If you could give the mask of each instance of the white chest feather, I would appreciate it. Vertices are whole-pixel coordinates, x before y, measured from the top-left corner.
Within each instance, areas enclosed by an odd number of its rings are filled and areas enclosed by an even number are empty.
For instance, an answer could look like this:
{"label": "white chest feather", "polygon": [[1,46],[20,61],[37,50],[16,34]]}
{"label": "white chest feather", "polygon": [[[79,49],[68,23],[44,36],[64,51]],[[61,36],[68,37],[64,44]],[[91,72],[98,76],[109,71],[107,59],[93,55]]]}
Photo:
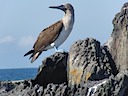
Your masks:
{"label": "white chest feather", "polygon": [[59,36],[55,41],[54,43],[56,47],[58,47],[66,40],[69,35],[71,31],[71,28],[66,30],[64,29],[66,28],[63,28]]}
{"label": "white chest feather", "polygon": [[65,16],[63,19],[63,23],[64,25],[62,30],[57,39],[57,41],[56,39],[54,43],[56,47],[59,47],[67,38],[71,32],[72,30],[74,21],[71,16]]}

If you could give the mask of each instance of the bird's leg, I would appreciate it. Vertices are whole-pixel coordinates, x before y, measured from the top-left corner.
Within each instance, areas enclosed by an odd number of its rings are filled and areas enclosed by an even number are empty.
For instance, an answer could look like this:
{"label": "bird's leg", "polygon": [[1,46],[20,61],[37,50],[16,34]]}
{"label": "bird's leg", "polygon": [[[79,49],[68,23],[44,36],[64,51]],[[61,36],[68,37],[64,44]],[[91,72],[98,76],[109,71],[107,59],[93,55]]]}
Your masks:
{"label": "bird's leg", "polygon": [[54,46],[55,51],[58,52],[62,52],[62,53],[66,51],[63,49],[58,49],[58,47]]}
{"label": "bird's leg", "polygon": [[51,45],[53,48],[54,46],[55,52],[62,52],[62,53],[66,51],[63,49],[58,49],[58,46],[57,48],[53,42]]}
{"label": "bird's leg", "polygon": [[58,51],[58,49],[55,45],[54,48],[57,53]]}

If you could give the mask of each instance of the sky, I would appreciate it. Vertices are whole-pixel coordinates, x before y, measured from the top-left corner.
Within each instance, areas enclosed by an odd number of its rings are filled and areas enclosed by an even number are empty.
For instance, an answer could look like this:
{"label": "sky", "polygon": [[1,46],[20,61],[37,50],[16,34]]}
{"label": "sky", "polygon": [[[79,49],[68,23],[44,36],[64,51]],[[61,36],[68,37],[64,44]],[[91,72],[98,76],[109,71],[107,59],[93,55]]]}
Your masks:
{"label": "sky", "polygon": [[65,13],[59,10],[55,10],[48,8],[49,6],[58,5],[69,3],[73,5],[75,12],[75,21],[73,29],[68,39],[58,48],[67,50],[68,51],[73,43],[78,40],[82,40],[88,38],[86,37],[91,37],[96,39],[101,42],[101,45],[105,43],[109,38],[111,35],[113,28],[112,21],[116,14],[120,12],[122,5],[128,1],[126,0],[105,0],[107,1],[101,0],[44,0],[0,0],[0,69],[17,68],[37,68],[42,64],[42,60],[43,60],[47,57],[55,53],[54,49],[52,49],[42,53],[39,57],[35,62],[31,64],[29,59],[29,55],[28,57],[24,57],[25,53],[32,49],[33,45],[39,34],[43,29],[56,22],[62,18],[64,14]]}

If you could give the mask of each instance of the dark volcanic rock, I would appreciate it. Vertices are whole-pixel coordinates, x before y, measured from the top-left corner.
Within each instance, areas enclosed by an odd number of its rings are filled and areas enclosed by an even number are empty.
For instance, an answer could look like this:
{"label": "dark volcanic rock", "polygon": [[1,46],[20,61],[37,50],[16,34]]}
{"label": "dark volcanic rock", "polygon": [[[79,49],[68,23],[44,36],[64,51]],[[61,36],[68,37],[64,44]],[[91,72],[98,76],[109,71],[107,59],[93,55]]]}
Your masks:
{"label": "dark volcanic rock", "polygon": [[128,96],[128,71],[123,71],[119,73],[114,77],[110,77],[105,84],[104,84],[98,88],[96,94],[95,92],[95,96]]}
{"label": "dark volcanic rock", "polygon": [[56,54],[52,55],[44,60],[42,63],[42,65],[40,66],[38,74],[33,82],[33,83],[45,86],[50,83],[59,84],[66,82],[67,82],[67,65],[68,53],[54,53]]}
{"label": "dark volcanic rock", "polygon": [[[6,87],[4,88],[0,88],[0,96],[68,96],[67,93],[69,92],[67,92],[69,88],[68,88],[66,83],[60,84],[52,84],[52,83],[47,85],[47,86],[45,89],[44,87],[37,84],[33,86],[32,87],[32,83],[31,80],[26,80],[28,81],[18,81],[20,82],[16,81],[20,84],[15,84],[15,82],[11,82],[12,85],[15,86],[15,87],[8,91],[4,90],[6,89]],[[9,86],[9,83],[6,82],[5,84],[7,85],[8,84]]]}

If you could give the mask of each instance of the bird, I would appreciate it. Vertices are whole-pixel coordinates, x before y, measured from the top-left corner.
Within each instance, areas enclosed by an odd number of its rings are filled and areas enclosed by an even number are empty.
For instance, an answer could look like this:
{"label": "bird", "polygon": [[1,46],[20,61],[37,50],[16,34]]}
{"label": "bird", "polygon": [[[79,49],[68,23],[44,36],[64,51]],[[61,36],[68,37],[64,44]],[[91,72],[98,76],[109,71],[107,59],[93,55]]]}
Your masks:
{"label": "bird", "polygon": [[71,32],[72,31],[75,19],[74,10],[73,6],[69,3],[66,4],[57,6],[50,6],[49,8],[55,9],[59,9],[63,11],[64,13],[64,15],[62,19],[48,27],[42,30],[37,39],[35,43],[34,44],[33,49],[27,52],[24,56],[30,55],[31,63],[32,63],[40,56],[43,51],[46,51],[52,48],[56,49],[55,50],[55,51],[59,51],[58,47],[65,41]]}

